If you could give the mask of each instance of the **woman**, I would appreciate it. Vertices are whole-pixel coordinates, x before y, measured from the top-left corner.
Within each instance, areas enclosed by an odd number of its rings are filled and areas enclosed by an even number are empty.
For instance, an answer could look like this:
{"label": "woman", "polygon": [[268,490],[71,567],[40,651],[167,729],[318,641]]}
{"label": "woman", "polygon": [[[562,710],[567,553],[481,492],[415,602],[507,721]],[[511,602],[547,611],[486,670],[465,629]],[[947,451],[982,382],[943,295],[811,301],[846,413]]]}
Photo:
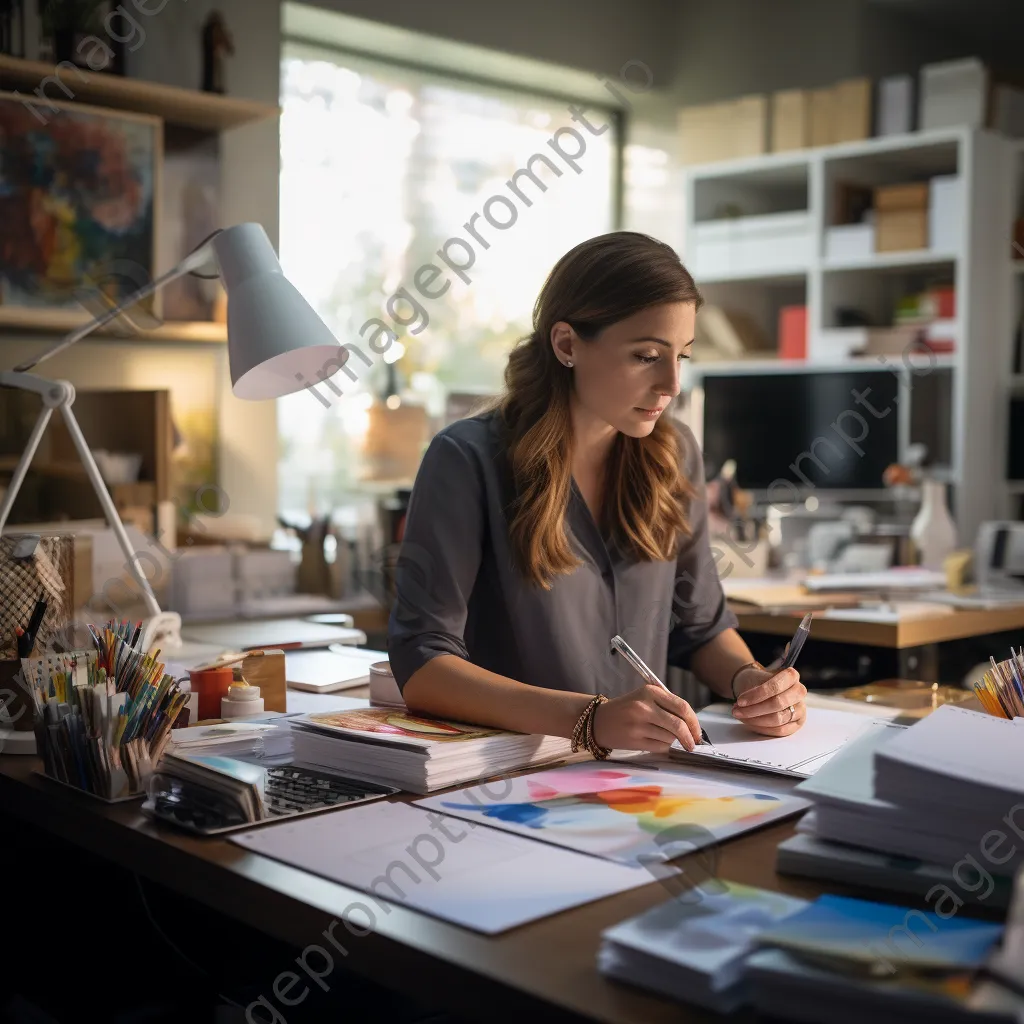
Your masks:
{"label": "woman", "polygon": [[494,410],[453,424],[436,435],[423,458],[411,499],[396,578],[396,601],[388,630],[391,668],[411,710],[523,732],[565,736],[601,757],[611,748],[662,751],[677,740],[689,750],[700,741],[700,727],[691,705],[665,689],[644,684],[608,641],[618,633],[662,679],[668,663],[691,669],[716,694],[736,699],[732,714],[755,733],[783,737],[799,729],[806,717],[805,690],[793,668],[774,674],[754,661],[725,602],[708,539],[701,453],[691,433],[663,415],[678,391],[682,360],[689,358],[700,297],[692,278],[669,246],[636,232],[615,232],[583,242],[558,260],[534,305],[533,332],[509,355],[504,396]]}

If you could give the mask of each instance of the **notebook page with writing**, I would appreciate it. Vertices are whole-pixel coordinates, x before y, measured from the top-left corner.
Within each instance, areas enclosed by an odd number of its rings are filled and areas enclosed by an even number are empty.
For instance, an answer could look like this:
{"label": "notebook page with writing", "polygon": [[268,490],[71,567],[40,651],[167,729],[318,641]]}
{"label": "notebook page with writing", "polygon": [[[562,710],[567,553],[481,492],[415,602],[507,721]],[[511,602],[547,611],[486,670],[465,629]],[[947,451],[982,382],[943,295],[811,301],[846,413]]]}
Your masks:
{"label": "notebook page with writing", "polygon": [[808,706],[806,721],[800,730],[786,737],[769,737],[756,734],[730,716],[700,712],[698,717],[713,746],[700,745],[691,753],[687,753],[678,743],[673,745],[672,756],[681,760],[697,758],[713,763],[717,761],[758,770],[775,771],[802,777],[810,777],[850,740],[858,736],[871,727],[873,719],[858,714]]}

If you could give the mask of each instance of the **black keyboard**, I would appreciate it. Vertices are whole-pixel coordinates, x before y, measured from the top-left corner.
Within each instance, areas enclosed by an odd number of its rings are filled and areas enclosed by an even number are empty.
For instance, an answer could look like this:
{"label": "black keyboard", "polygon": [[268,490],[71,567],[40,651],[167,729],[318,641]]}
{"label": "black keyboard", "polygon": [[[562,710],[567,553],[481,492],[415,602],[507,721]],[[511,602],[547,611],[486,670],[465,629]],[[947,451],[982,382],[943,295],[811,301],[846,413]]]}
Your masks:
{"label": "black keyboard", "polygon": [[379,786],[339,775],[289,765],[281,767],[268,768],[265,798],[267,810],[273,816],[289,815],[366,800],[396,792],[394,788]]}

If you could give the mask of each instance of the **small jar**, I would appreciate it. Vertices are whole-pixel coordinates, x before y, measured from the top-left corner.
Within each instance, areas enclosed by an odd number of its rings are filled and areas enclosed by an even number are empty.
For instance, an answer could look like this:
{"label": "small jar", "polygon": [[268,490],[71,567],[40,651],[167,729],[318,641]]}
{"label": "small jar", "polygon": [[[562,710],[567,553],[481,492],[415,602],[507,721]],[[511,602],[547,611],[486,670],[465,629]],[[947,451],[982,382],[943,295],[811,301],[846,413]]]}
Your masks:
{"label": "small jar", "polygon": [[249,684],[244,678],[240,667],[235,667],[233,675],[233,680],[228,689],[227,695],[221,699],[221,717],[225,719],[234,718],[244,718],[264,712],[264,700],[260,695],[260,688]]}

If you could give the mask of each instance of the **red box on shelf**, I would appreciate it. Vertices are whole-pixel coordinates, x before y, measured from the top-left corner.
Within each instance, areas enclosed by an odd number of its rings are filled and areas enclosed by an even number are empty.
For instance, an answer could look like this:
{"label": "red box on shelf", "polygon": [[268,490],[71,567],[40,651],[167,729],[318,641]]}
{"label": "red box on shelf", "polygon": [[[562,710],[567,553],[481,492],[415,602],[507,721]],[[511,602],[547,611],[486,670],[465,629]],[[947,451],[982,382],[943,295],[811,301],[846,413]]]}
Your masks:
{"label": "red box on shelf", "polygon": [[795,360],[805,360],[807,355],[807,309],[806,305],[782,307],[779,312],[778,323],[779,357],[782,359]]}

